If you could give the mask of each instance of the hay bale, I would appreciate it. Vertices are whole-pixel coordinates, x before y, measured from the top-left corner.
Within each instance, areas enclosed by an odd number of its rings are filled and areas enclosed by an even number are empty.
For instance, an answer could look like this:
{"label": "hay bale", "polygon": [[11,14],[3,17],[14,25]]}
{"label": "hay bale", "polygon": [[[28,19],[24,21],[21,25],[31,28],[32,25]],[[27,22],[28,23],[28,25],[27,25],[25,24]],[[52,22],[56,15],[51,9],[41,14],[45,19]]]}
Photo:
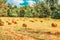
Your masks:
{"label": "hay bale", "polygon": [[57,24],[56,23],[52,23],[51,26],[53,27],[57,27]]}

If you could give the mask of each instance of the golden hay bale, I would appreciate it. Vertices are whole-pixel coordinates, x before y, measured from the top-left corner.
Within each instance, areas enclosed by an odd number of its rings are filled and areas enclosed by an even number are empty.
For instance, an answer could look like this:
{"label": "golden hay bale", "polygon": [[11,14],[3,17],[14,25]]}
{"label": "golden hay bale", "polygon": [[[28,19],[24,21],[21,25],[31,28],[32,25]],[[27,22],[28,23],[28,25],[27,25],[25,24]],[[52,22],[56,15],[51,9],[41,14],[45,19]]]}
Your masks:
{"label": "golden hay bale", "polygon": [[51,26],[53,27],[57,27],[57,24],[56,23],[52,23]]}

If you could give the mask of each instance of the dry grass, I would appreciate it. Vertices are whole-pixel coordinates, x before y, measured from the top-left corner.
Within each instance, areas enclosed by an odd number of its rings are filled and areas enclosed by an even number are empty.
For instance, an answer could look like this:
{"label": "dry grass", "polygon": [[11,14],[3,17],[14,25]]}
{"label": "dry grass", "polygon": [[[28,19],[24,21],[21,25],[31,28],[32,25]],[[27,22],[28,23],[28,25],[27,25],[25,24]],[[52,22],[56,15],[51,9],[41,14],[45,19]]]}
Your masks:
{"label": "dry grass", "polygon": [[[0,18],[0,31],[1,33],[0,34],[7,35],[13,37],[13,38],[16,38],[14,40],[25,40],[24,38],[25,38],[26,35],[27,35],[27,33],[31,33],[31,34],[30,34],[26,37],[26,40],[60,40],[60,19],[57,20],[57,19],[51,19],[51,18],[19,18],[19,17],[14,18],[14,17],[2,17]],[[29,31],[27,31],[27,33],[25,35],[23,35],[25,33],[26,29],[29,29]],[[34,35],[37,35],[38,33],[39,37],[36,37]],[[21,39],[21,36],[23,36],[23,39]],[[25,30],[25,31],[22,32],[22,30]],[[30,37],[31,35],[32,37]],[[37,31],[35,32],[35,31]],[[31,38],[33,38],[31,39]],[[33,34],[32,33],[33,33]],[[31,34],[32,34],[32,35]],[[29,38],[28,37],[29,37]],[[2,40],[2,39],[1,39]],[[11,39],[12,40],[12,39]]]}

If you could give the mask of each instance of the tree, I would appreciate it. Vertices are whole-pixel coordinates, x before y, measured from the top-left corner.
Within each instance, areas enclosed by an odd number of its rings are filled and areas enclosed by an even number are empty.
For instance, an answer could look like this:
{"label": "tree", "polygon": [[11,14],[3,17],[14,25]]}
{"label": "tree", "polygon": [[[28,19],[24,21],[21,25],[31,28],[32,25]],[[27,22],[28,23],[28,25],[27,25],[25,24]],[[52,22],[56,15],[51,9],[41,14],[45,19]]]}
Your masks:
{"label": "tree", "polygon": [[25,14],[24,17],[33,17],[31,10],[31,8],[29,8],[25,10]]}
{"label": "tree", "polygon": [[46,0],[46,4],[47,2],[48,4],[49,5],[52,12],[51,13],[51,18],[56,18],[56,19],[60,18],[60,10],[58,4],[58,0]]}
{"label": "tree", "polygon": [[6,0],[0,0],[0,5],[7,3],[6,2]]}
{"label": "tree", "polygon": [[46,5],[47,3],[50,7],[52,11],[56,9],[54,8],[58,6],[58,0],[46,0]]}
{"label": "tree", "polygon": [[24,17],[25,13],[25,11],[26,10],[22,9],[20,11],[20,17]]}
{"label": "tree", "polygon": [[11,15],[10,11],[12,10],[8,9],[7,11],[7,15],[10,17],[11,16],[10,13]]}
{"label": "tree", "polygon": [[47,4],[46,6],[46,3],[42,2],[38,2],[37,5],[34,5],[34,8],[36,12],[36,15],[38,15],[38,17],[49,17],[50,16],[50,12],[51,12],[50,8]]}

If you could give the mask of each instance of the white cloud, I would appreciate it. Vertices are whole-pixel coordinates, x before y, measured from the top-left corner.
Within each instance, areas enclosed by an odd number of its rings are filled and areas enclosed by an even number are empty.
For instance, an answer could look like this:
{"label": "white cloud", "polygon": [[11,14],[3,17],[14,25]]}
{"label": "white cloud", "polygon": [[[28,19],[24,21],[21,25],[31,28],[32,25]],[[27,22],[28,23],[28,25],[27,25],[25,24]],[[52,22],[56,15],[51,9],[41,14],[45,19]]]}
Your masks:
{"label": "white cloud", "polygon": [[19,4],[25,2],[22,0],[14,0],[12,1],[16,4]]}
{"label": "white cloud", "polygon": [[28,1],[30,6],[34,6],[32,5],[36,2],[32,1]]}
{"label": "white cloud", "polygon": [[23,0],[13,0],[13,2],[18,3],[23,3]]}

